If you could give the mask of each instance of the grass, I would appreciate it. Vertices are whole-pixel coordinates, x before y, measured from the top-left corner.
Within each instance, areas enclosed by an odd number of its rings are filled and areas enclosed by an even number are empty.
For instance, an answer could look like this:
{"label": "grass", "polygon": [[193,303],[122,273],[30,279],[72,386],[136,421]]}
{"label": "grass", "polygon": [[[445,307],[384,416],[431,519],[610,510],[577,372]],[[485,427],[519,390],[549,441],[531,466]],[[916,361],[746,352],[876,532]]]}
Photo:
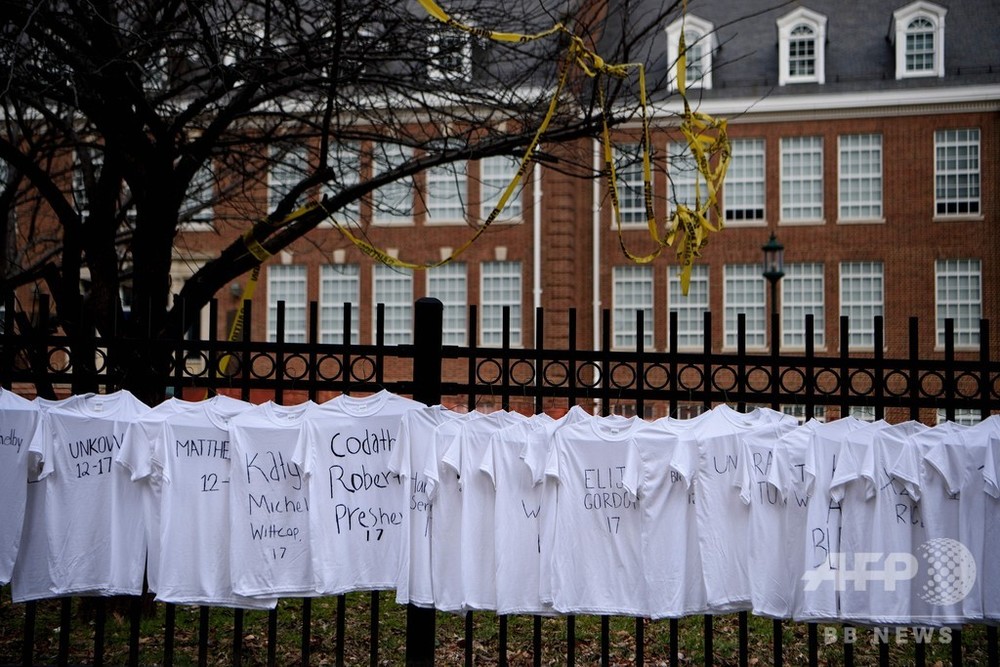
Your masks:
{"label": "grass", "polygon": [[[94,632],[98,621],[93,603],[74,599],[70,627],[61,627],[59,600],[38,602],[34,642],[34,664],[54,664],[57,660],[61,634],[69,632],[69,664],[92,663],[95,656]],[[406,609],[395,604],[392,592],[379,593],[379,637],[376,657],[379,665],[401,665],[405,652]],[[312,601],[309,648],[311,665],[337,664],[337,598],[320,598]],[[346,595],[345,615],[344,660],[347,665],[368,664],[371,593]],[[301,663],[303,601],[282,599],[277,610],[275,661],[279,666]],[[0,590],[0,665],[20,664],[26,605],[11,603],[9,586]],[[108,601],[105,627],[104,662],[113,666],[127,662],[129,633],[128,602]],[[463,664],[466,651],[465,622],[463,615],[437,614],[436,661],[439,665]],[[198,664],[200,611],[195,607],[176,607],[173,663],[179,665]],[[208,616],[207,665],[233,664],[233,610],[212,608]],[[140,627],[139,662],[145,666],[164,663],[165,605],[154,604],[142,618]],[[471,651],[475,665],[499,665],[500,621],[493,613],[476,613]],[[246,611],[242,636],[243,665],[266,665],[268,660],[268,613]],[[636,619],[614,617],[608,621],[609,658],[612,665],[634,664],[636,656]],[[510,665],[533,665],[534,620],[530,617],[509,617],[507,631],[507,658]],[[730,615],[713,618],[713,655],[716,666],[738,665],[738,616]],[[704,617],[689,617],[678,621],[678,650],[681,665],[704,664]],[[577,665],[599,665],[601,654],[601,618],[578,617],[575,627]],[[647,665],[669,665],[670,622],[643,620],[644,658]],[[542,665],[566,664],[566,618],[542,618]],[[749,665],[764,665],[772,663],[772,621],[749,616]],[[808,661],[807,627],[786,622],[781,626],[785,664],[800,665]],[[838,665],[844,662],[844,630],[839,624],[819,627],[820,665]],[[961,634],[965,664],[987,664],[986,628],[982,626],[967,626]],[[898,637],[890,630],[888,649],[892,665],[914,665],[916,648],[911,634],[903,632]],[[860,627],[853,648],[856,665],[877,664],[879,649],[873,629]],[[926,646],[926,665],[950,665],[952,647],[937,632]],[[824,646],[824,637],[837,637]]]}

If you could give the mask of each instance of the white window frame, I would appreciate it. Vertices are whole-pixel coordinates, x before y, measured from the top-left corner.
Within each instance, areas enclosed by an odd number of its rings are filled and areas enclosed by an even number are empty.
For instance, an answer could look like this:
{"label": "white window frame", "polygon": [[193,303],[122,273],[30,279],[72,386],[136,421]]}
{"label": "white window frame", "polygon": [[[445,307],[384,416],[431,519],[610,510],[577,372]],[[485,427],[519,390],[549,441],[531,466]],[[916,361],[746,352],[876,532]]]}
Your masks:
{"label": "white window frame", "polygon": [[[966,408],[959,408],[954,410],[954,418],[953,423],[964,426],[975,426],[981,422],[981,413],[979,410]],[[937,424],[941,424],[947,422],[947,410],[944,408],[937,408]]]}
{"label": "white window frame", "polygon": [[[825,84],[825,53],[827,17],[804,7],[800,7],[777,20],[779,43],[779,85],[802,83]],[[799,38],[797,32],[804,27],[812,33],[814,72],[807,74],[792,73],[793,56],[791,46],[793,42],[806,41]]]}
{"label": "white window frame", "polygon": [[790,225],[797,224],[824,224],[824,175],[823,136],[796,136],[780,138],[780,189],[781,193],[780,212],[780,224]]}
{"label": "white window frame", "polygon": [[[697,165],[690,148],[686,142],[680,141],[670,141],[667,146],[667,167],[668,177],[667,182],[668,194],[667,198],[668,206],[671,215],[678,205],[684,205],[693,211],[696,206],[696,189],[698,182],[698,176]],[[702,197],[706,196],[708,192],[702,191]]]}
{"label": "white window frame", "polygon": [[954,346],[960,349],[978,349],[980,342],[980,321],[983,311],[982,264],[979,259],[947,259],[935,261],[935,309],[936,349],[945,348],[945,320],[949,318],[954,319]]}
{"label": "white window frame", "polygon": [[653,313],[654,303],[654,279],[652,266],[630,264],[614,266],[612,272],[612,301],[613,305],[612,344],[613,349],[635,350],[637,342],[636,311],[643,310],[643,351],[652,351],[654,347]]}
{"label": "white window frame", "polygon": [[425,225],[446,225],[465,224],[468,213],[468,164],[465,160],[431,167],[425,173],[425,196],[426,214]]}
{"label": "white window frame", "polygon": [[466,263],[454,261],[426,270],[426,295],[440,300],[443,306],[442,344],[447,345],[465,345],[467,338],[467,318],[468,288],[467,267]]}
{"label": "white window frame", "polygon": [[[879,133],[839,135],[838,139],[838,222],[884,222],[883,213],[883,136]],[[854,201],[847,201],[853,196]]]}
{"label": "white window frame", "polygon": [[[874,317],[884,315],[884,264],[880,261],[846,261],[840,263],[839,289],[840,317],[847,316],[849,320],[848,347],[852,350],[874,348]],[[871,281],[871,288],[865,289],[863,281]],[[860,287],[848,285],[848,281],[860,283]],[[852,293],[860,293],[860,298],[854,298]]]}
{"label": "white window frame", "polygon": [[[356,263],[322,265],[320,268],[319,319],[319,341],[324,344],[360,343],[360,265]],[[351,303],[351,320],[350,341],[343,341],[344,310],[343,305],[346,301]]]}
{"label": "white window frame", "polygon": [[[924,0],[919,0],[894,11],[889,37],[894,46],[896,64],[895,79],[927,77],[945,77],[945,17],[948,9]],[[933,36],[933,47],[932,64],[931,68],[910,69],[908,58],[909,41],[908,37],[915,22],[922,19],[929,23],[930,31]]]}
{"label": "white window frame", "polygon": [[724,184],[723,197],[725,224],[729,226],[758,226],[766,224],[766,144],[763,138],[742,138],[731,140],[731,160]]}
{"label": "white window frame", "polygon": [[667,336],[669,342],[669,312],[678,312],[678,322],[677,345],[678,350],[695,350],[700,351],[704,349],[704,313],[710,310],[710,287],[709,266],[704,264],[697,264],[692,267],[688,295],[683,295],[680,281],[681,267],[677,265],[668,265],[668,309]]}
{"label": "white window frame", "polygon": [[[282,199],[286,195],[307,176],[310,166],[310,155],[308,146],[301,143],[282,143],[269,146],[269,157],[267,178],[268,211],[274,211]],[[293,210],[304,205],[307,200],[307,192],[302,192],[293,206]]]}
{"label": "white window frame", "polygon": [[[782,413],[796,418],[800,426],[806,422],[806,406],[803,404],[782,404],[780,407]],[[813,405],[813,416],[812,420],[819,423],[826,423],[826,406],[820,405]]]}
{"label": "white window frame", "polygon": [[[375,190],[372,195],[372,224],[379,226],[409,226],[414,224],[414,197],[416,189],[412,176],[407,176],[386,184]],[[387,143],[385,144],[376,144],[373,150],[373,177],[377,177],[400,166],[412,158],[413,148],[399,144]]]}
{"label": "white window frame", "polygon": [[724,348],[735,350],[738,346],[738,315],[743,312],[746,316],[746,350],[761,350],[767,348],[766,286],[761,264],[726,264],[723,268],[724,273],[723,296],[724,326]]}
{"label": "white window frame", "polygon": [[876,411],[874,406],[849,406],[847,416],[852,417],[861,421],[869,423],[872,423],[876,421]]}
{"label": "white window frame", "polygon": [[[433,20],[429,35],[427,73],[429,80],[436,82],[470,82],[472,77],[472,35],[464,31],[460,31],[449,25]],[[461,17],[454,17],[460,22],[465,22]]]}
{"label": "white window frame", "polygon": [[[323,196],[332,196],[336,194],[338,187],[345,189],[356,185],[360,182],[361,168],[360,146],[355,142],[344,142],[330,144],[327,159],[328,167],[334,175],[334,183],[328,181],[323,188]],[[359,200],[357,198],[333,214],[332,218],[323,220],[319,227],[333,227],[337,223],[348,225],[360,225],[361,216]]]}
{"label": "white window frame", "polygon": [[404,269],[396,269],[377,262],[373,267],[372,298],[372,343],[376,343],[377,329],[377,304],[384,303],[384,344],[389,345],[400,345],[411,344],[413,339],[413,271]]}
{"label": "white window frame", "polygon": [[[666,27],[667,47],[667,59],[670,63],[669,80],[669,90],[677,90],[677,71],[681,30],[684,29],[687,66],[686,88],[712,89],[713,57],[717,47],[717,39],[713,23],[693,14],[688,14],[685,18],[676,20]],[[695,67],[700,68],[700,76],[691,70]]]}
{"label": "white window frame", "polygon": [[500,347],[503,339],[502,316],[505,305],[509,309],[510,347],[521,347],[523,343],[523,329],[522,314],[523,284],[522,263],[518,261],[488,261],[480,264],[480,344],[485,347]]}
{"label": "white window frame", "polygon": [[942,129],[935,132],[935,218],[977,218],[982,215],[981,200],[981,136],[979,128]]}
{"label": "white window frame", "polygon": [[307,339],[307,308],[308,300],[307,265],[274,264],[267,266],[267,291],[268,297],[267,338],[268,342],[277,342],[277,305],[279,301],[285,301],[285,318],[284,343],[305,343]]}
{"label": "white window frame", "polygon": [[794,349],[804,349],[806,345],[805,315],[812,314],[814,319],[814,331],[813,342],[816,349],[822,349],[825,345],[825,283],[823,263],[813,262],[809,263],[795,263],[785,265],[785,274],[781,281],[781,326],[782,346]]}
{"label": "white window frame", "polygon": [[[479,159],[480,207],[480,220],[484,222],[499,202],[501,196],[515,176],[520,166],[520,160],[511,156],[500,155]],[[506,203],[505,207],[498,215],[494,222],[503,223],[520,223],[523,219],[523,203],[522,199],[524,183],[523,178]]]}
{"label": "white window frame", "polygon": [[179,225],[179,231],[196,232],[209,232],[215,230],[214,221],[214,202],[216,198],[215,186],[216,182],[214,168],[211,162],[205,162],[195,173],[192,177],[182,205],[181,216],[191,213],[187,220]]}
{"label": "white window frame", "polygon": [[[647,225],[645,202],[645,193],[643,177],[642,144],[631,143],[616,146],[614,151],[615,159],[615,172],[619,206],[622,227],[641,228]],[[616,228],[617,222],[612,215],[611,228]]]}

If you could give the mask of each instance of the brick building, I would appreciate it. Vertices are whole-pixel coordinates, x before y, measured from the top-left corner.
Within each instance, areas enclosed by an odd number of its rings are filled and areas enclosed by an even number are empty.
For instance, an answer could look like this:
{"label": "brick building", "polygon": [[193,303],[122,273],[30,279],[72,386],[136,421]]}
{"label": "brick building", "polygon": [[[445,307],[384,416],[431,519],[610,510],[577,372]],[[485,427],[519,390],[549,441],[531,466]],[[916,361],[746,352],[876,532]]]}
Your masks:
{"label": "brick building", "polygon": [[[905,357],[908,348],[907,317],[918,316],[921,355],[941,354],[944,317],[954,318],[956,350],[979,350],[978,319],[1000,320],[1000,134],[1000,14],[991,0],[873,0],[861,13],[836,0],[814,0],[775,7],[760,0],[734,4],[720,0],[694,0],[686,17],[651,32],[643,51],[650,82],[666,81],[653,96],[654,196],[658,220],[665,220],[672,202],[689,198],[692,172],[675,127],[681,107],[675,88],[676,44],[683,25],[688,46],[689,99],[703,112],[728,119],[733,158],[721,198],[726,231],[714,235],[694,270],[690,294],[681,297],[672,249],[645,266],[629,263],[620,250],[605,184],[591,175],[600,171],[600,143],[588,140],[547,147],[504,214],[459,260],[429,271],[397,271],[371,261],[330,227],[321,227],[266,263],[255,300],[254,335],[273,336],[276,301],[286,301],[286,340],[305,340],[307,302],[319,301],[321,339],[341,341],[343,301],[356,303],[352,338],[372,343],[374,303],[385,303],[388,343],[412,339],[411,302],[425,294],[445,302],[445,343],[467,344],[466,305],[479,305],[478,345],[499,344],[501,308],[510,305],[513,345],[532,346],[534,308],[546,308],[546,344],[565,344],[567,309],[577,308],[579,347],[599,346],[600,309],[613,310],[613,345],[635,348],[635,308],[646,312],[645,350],[666,350],[668,313],[678,311],[680,349],[703,349],[702,312],[713,312],[712,347],[718,351],[736,347],[735,315],[746,314],[748,350],[767,351],[769,299],[760,248],[773,232],[786,249],[779,301],[783,350],[805,347],[804,314],[814,314],[816,352],[836,354],[840,346],[839,316],[851,317],[850,349],[862,354],[873,350],[872,316],[885,316],[885,354]],[[419,174],[411,184],[386,187],[354,211],[374,243],[411,262],[430,262],[445,256],[472,234],[516,169],[514,159],[493,158]],[[620,127],[615,138],[626,245],[641,255],[649,249],[635,149],[639,125]],[[177,277],[213,254],[226,239],[189,228],[177,238]],[[219,295],[223,312],[234,312],[245,285],[236,283]],[[362,174],[379,169],[379,159],[358,158]],[[270,188],[281,191],[281,173],[270,173]],[[993,338],[991,356],[1000,357],[1000,340]],[[362,157],[379,151],[373,146],[360,146]]]}

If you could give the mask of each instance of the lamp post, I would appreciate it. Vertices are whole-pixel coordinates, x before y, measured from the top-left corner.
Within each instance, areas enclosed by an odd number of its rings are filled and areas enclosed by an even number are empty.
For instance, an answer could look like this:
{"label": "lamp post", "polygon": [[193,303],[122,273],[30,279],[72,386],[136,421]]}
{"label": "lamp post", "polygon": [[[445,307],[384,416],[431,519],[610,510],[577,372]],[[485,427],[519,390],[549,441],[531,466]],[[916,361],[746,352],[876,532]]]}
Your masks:
{"label": "lamp post", "polygon": [[773,324],[777,321],[778,307],[778,293],[777,289],[780,279],[785,275],[783,270],[784,254],[784,246],[777,239],[773,231],[768,241],[761,247],[764,254],[764,268],[763,277],[770,283],[771,303],[771,320]]}

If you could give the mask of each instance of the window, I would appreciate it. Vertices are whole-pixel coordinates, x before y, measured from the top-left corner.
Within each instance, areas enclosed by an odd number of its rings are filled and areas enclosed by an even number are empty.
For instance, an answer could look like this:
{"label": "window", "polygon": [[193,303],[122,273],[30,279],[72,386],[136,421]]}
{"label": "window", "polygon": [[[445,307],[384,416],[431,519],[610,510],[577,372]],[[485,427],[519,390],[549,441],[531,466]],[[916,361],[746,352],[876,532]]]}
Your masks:
{"label": "window", "polygon": [[615,149],[616,161],[615,166],[621,221],[622,225],[645,225],[647,221],[645,205],[645,194],[643,176],[642,145],[638,144],[627,144]]}
{"label": "window", "polygon": [[[955,409],[953,423],[965,426],[973,426],[981,422],[981,411],[973,409]],[[938,408],[937,411],[937,423],[941,424],[947,421],[947,409]]]}
{"label": "window", "polygon": [[667,38],[667,57],[670,63],[670,84],[672,91],[677,89],[677,63],[681,30],[683,26],[686,51],[686,88],[699,87],[709,90],[712,86],[712,59],[716,46],[716,39],[713,24],[692,14],[688,14],[685,20],[679,19],[666,28]]}
{"label": "window", "polygon": [[704,313],[710,310],[709,301],[709,267],[703,264],[699,264],[692,267],[688,296],[682,294],[680,281],[681,267],[674,265],[668,266],[668,296],[669,312],[677,312],[678,329],[677,344],[678,349],[704,349]]}
{"label": "window", "polygon": [[882,136],[878,134],[839,136],[839,217],[840,221],[853,220],[882,220]]}
{"label": "window", "polygon": [[[360,280],[360,269],[358,264],[336,264],[322,266],[320,276],[319,317],[320,343],[337,344],[347,342],[359,343],[360,339],[359,326]],[[351,318],[350,341],[344,341],[344,303],[351,303]]]}
{"label": "window", "polygon": [[746,332],[745,340],[747,348],[764,348],[766,344],[766,321],[765,310],[766,306],[765,285],[762,266],[758,264],[724,265],[724,346],[735,349],[738,345],[738,314],[745,314]]}
{"label": "window", "polygon": [[765,193],[765,145],[763,139],[733,139],[731,143],[731,160],[724,186],[724,202],[725,218],[727,223],[737,223],[755,221],[764,221]]}
{"label": "window", "polygon": [[[389,225],[412,224],[413,218],[413,196],[415,188],[412,177],[406,176],[380,187],[373,194],[373,220],[375,224]],[[400,167],[412,157],[412,149],[398,144],[383,144],[376,147],[373,158],[374,166],[374,176],[377,177]]]}
{"label": "window", "polygon": [[978,259],[956,259],[952,260],[940,260],[935,263],[936,287],[936,344],[940,347],[945,346],[945,320],[953,319],[954,344],[959,347],[977,346],[980,341],[979,330],[982,308],[981,264]]}
{"label": "window", "polygon": [[935,211],[938,216],[980,215],[980,133],[978,129],[960,129],[935,131]]}
{"label": "window", "polygon": [[267,267],[268,285],[268,315],[267,322],[269,342],[275,342],[277,338],[277,310],[279,301],[285,301],[284,336],[283,341],[291,343],[306,343],[307,329],[306,325],[307,297],[306,267],[301,265],[272,265]]}
{"label": "window", "polygon": [[865,422],[876,422],[876,414],[874,406],[850,406],[848,410],[848,416],[858,419]]}
{"label": "window", "polygon": [[464,345],[466,341],[467,279],[466,263],[461,262],[450,262],[441,266],[435,267],[427,270],[427,296],[439,299],[443,305],[443,334],[442,343],[446,345]]}
{"label": "window", "polygon": [[521,261],[494,261],[482,263],[481,269],[480,313],[481,319],[481,344],[485,346],[498,346],[502,344],[503,334],[503,307],[509,307],[510,345],[519,347],[522,343],[522,272]]}
{"label": "window", "polygon": [[944,76],[944,32],[946,9],[923,0],[918,0],[894,12],[889,38],[895,47],[896,79],[913,77]]}
{"label": "window", "polygon": [[785,223],[806,222],[822,222],[823,216],[823,144],[822,137],[791,137],[781,139],[781,221]]}
{"label": "window", "polygon": [[781,282],[782,293],[781,306],[781,323],[782,345],[795,348],[806,348],[806,332],[805,321],[807,315],[812,314],[814,319],[814,332],[813,339],[815,347],[822,348],[825,343],[824,310],[824,267],[822,263],[798,263],[786,265],[784,277]]}
{"label": "window", "polygon": [[[692,153],[685,142],[670,142],[668,146],[668,201],[672,212],[676,206],[684,205],[691,209],[696,207],[696,180],[698,176],[697,166]],[[703,197],[707,194],[703,192]]]}
{"label": "window", "polygon": [[95,183],[99,178],[103,162],[103,154],[92,151],[85,151],[84,156],[79,153],[74,155],[74,167],[72,177],[72,192],[75,209],[85,221],[89,213],[89,199],[85,166],[85,160],[89,159],[89,166],[92,171],[90,175]]}
{"label": "window", "polygon": [[[485,221],[493,210],[497,206],[502,195],[518,171],[519,161],[515,158],[508,156],[494,156],[479,160],[480,172],[480,178],[481,220]],[[507,201],[504,209],[498,214],[497,221],[519,221],[523,214],[522,203],[523,179]]]}
{"label": "window", "polygon": [[[380,263],[374,266],[373,297],[373,304],[384,304],[384,341],[386,345],[412,344],[412,313],[413,301],[412,272],[408,270],[398,270]],[[373,331],[376,331],[377,311],[373,311]]]}
{"label": "window", "polygon": [[179,228],[183,231],[213,231],[214,206],[215,194],[215,177],[210,164],[204,164],[196,172],[189,183],[187,192],[181,208],[180,217],[181,223]]}
{"label": "window", "polygon": [[618,348],[635,349],[637,344],[637,309],[643,312],[643,350],[652,350],[654,345],[652,320],[653,310],[653,275],[651,266],[628,265],[613,267],[612,297],[613,303],[613,347]]}
{"label": "window", "polygon": [[426,196],[427,224],[440,223],[464,223],[466,218],[467,184],[467,163],[463,161],[456,163],[451,163],[430,168],[426,171],[427,192]]}
{"label": "window", "polygon": [[849,347],[873,348],[874,344],[874,317],[883,315],[883,301],[884,295],[882,262],[843,262],[840,266],[840,316],[849,318],[849,332],[848,343]]}
{"label": "window", "polygon": [[[345,142],[330,145],[327,161],[332,174],[332,180],[328,181],[324,188],[324,196],[334,196],[344,189],[354,186],[359,183],[361,168],[360,153],[357,143]],[[357,198],[335,213],[333,219],[346,224],[357,224],[360,220],[360,208]],[[333,222],[326,222],[327,227]]]}
{"label": "window", "polygon": [[[300,144],[278,144],[270,147],[270,161],[268,177],[268,207],[270,211],[274,210],[285,196],[308,175],[309,167],[309,152],[307,146]],[[306,199],[305,193],[301,193],[293,205],[293,209],[300,207],[305,203]]]}
{"label": "window", "polygon": [[816,83],[823,84],[825,80],[825,50],[827,17],[805,8],[799,8],[777,20],[779,40],[779,85],[794,83]]}
{"label": "window", "polygon": [[[807,415],[806,406],[802,404],[792,404],[788,405],[781,405],[781,413],[797,418],[800,425],[807,421]],[[821,423],[826,421],[826,406],[813,406],[813,419]]]}
{"label": "window", "polygon": [[461,82],[470,80],[472,72],[472,40],[470,34],[434,20],[433,25],[429,27],[430,33],[428,76],[432,81],[442,81]]}

